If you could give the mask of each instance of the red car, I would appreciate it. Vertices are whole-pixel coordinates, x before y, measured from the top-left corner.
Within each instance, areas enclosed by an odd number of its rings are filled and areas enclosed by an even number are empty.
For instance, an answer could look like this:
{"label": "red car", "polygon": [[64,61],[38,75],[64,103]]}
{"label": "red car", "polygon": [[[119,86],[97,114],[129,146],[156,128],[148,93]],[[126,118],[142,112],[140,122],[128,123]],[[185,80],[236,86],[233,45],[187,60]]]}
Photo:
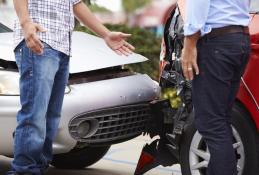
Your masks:
{"label": "red car", "polygon": [[[233,147],[235,148],[238,160],[238,175],[259,175],[259,77],[259,0],[251,0],[251,21],[250,25],[251,43],[252,48],[250,61],[242,78],[239,91],[232,111],[232,118],[233,138],[234,142]],[[193,117],[190,111],[189,117],[181,116],[179,121],[174,121],[179,119],[178,111],[177,113],[168,111],[167,114],[160,112],[160,117],[164,118],[160,123],[162,122],[164,126],[156,124],[156,128],[159,128],[159,131],[155,130],[151,131],[151,135],[160,135],[160,141],[156,141],[155,144],[146,145],[143,149],[135,175],[141,174],[158,165],[169,166],[173,164],[180,163],[181,165],[182,175],[205,175],[210,158],[209,150],[201,135],[197,131],[194,126]],[[174,77],[178,77],[177,70],[170,68],[171,70],[168,69],[168,60],[172,59],[172,55],[176,55],[174,46],[178,38],[170,39],[171,26],[176,26],[178,25],[174,16],[177,10],[182,14],[184,10],[184,4],[179,3],[179,11],[177,8],[168,15],[168,19],[166,23],[161,58],[161,88],[171,86],[175,88],[185,80]],[[170,115],[168,118],[168,113],[175,115],[170,126]],[[180,64],[177,63],[177,59],[174,58],[175,60],[173,64],[176,69],[178,64],[178,69]],[[177,134],[172,134],[176,128],[180,136],[181,137],[176,138]],[[159,123],[157,115],[156,116],[152,123]],[[167,148],[171,154],[171,158],[167,155]],[[180,113],[184,113],[184,109],[180,109]],[[174,129],[167,129],[168,126]],[[164,83],[164,79],[166,79],[167,83]],[[179,89],[183,89],[185,85],[184,85]],[[183,131],[179,130],[182,126]],[[160,146],[162,149],[156,148]],[[162,107],[166,106],[165,103]],[[180,120],[180,125],[178,124]]]}

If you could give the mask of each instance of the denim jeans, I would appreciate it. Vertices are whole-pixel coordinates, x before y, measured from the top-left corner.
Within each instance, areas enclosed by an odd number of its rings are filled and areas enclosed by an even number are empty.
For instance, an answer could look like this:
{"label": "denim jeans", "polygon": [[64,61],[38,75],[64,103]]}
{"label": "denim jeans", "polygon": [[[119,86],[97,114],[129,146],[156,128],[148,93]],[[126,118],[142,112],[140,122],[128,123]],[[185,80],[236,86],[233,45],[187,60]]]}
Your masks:
{"label": "denim jeans", "polygon": [[200,39],[197,46],[198,52],[198,63],[200,70],[200,75],[196,76],[193,82],[193,101],[195,112],[195,125],[207,144],[211,155],[210,161],[208,167],[207,175],[237,175],[237,160],[235,152],[232,145],[233,143],[233,135],[231,127],[231,119],[230,112],[240,85],[240,80],[249,59],[250,47],[250,39],[249,35],[241,33],[235,33],[233,34],[227,34],[212,38],[207,38],[206,36]]}
{"label": "denim jeans", "polygon": [[26,45],[23,41],[15,50],[15,55],[20,74],[20,95],[21,109],[17,115],[17,119],[18,125],[15,132],[14,145],[14,159],[12,163],[12,170],[19,173],[27,172],[39,175],[47,168],[49,163],[52,159],[52,143],[57,131],[61,115],[61,111],[65,89],[68,80],[69,72],[69,57],[61,52],[54,50],[46,44],[44,44],[44,53],[41,55],[34,54]]}

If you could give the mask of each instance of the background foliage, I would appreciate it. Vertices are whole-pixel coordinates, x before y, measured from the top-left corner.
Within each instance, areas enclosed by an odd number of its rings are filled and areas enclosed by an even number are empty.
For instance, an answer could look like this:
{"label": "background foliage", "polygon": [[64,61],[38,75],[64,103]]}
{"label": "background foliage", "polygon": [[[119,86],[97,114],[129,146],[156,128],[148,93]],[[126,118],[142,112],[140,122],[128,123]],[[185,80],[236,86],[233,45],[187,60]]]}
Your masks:
{"label": "background foliage", "polygon": [[150,4],[150,0],[122,0],[122,4],[125,12],[128,14],[133,12],[137,9],[142,7],[148,4],[149,2]]}
{"label": "background foliage", "polygon": [[110,13],[112,13],[110,10],[104,7],[98,6],[97,4],[93,4],[89,6],[89,9],[93,12]]}

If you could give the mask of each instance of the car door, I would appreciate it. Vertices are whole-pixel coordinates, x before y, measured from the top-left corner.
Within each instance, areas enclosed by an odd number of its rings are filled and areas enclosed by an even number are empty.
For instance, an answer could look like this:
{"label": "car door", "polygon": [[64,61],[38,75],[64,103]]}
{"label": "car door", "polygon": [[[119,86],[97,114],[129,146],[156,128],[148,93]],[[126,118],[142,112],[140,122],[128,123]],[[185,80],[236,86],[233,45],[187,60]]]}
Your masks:
{"label": "car door", "polygon": [[243,103],[250,113],[254,120],[257,126],[257,127],[259,131],[259,83],[258,79],[259,71],[258,67],[259,65],[259,16],[259,1],[257,0],[252,0],[251,3],[251,22],[249,26],[250,30],[251,40],[251,53],[250,60],[248,64],[244,75],[242,81],[240,89],[238,96],[238,99]]}

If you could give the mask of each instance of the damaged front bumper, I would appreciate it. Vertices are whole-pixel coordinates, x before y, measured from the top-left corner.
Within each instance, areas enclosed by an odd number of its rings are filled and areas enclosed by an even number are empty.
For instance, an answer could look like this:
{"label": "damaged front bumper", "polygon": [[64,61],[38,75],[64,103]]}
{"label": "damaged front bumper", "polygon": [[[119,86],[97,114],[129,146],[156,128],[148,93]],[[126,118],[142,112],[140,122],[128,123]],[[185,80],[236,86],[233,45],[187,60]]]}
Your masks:
{"label": "damaged front bumper", "polygon": [[148,125],[146,133],[152,138],[159,135],[159,139],[154,140],[151,144],[146,144],[143,149],[141,154],[134,175],[141,175],[154,168],[160,165],[165,166],[171,166],[179,162],[180,156],[180,151],[181,139],[183,138],[184,132],[193,121],[193,107],[192,103],[191,82],[185,81],[180,71],[172,71],[169,66],[169,71],[167,70],[163,71],[161,79],[160,84],[162,88],[169,87],[175,88],[178,94],[181,99],[181,105],[177,108],[172,108],[169,100],[162,100],[154,101],[150,104],[151,110],[151,116],[150,121]]}

